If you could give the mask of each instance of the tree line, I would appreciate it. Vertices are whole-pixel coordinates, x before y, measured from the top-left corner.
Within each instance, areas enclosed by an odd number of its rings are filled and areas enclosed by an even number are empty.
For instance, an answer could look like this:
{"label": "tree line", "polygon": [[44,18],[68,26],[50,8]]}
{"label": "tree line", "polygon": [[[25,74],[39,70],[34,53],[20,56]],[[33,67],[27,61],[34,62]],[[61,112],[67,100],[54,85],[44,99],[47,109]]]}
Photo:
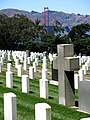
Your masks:
{"label": "tree line", "polygon": [[71,43],[74,44],[75,52],[77,54],[81,53],[84,54],[89,54],[90,52],[90,35],[88,34],[90,29],[90,25],[88,24],[82,24],[72,27],[70,32],[66,36],[65,33],[62,37],[61,33],[64,33],[64,29],[62,27],[61,23],[56,20],[54,26],[52,26],[50,27],[51,31],[49,33],[46,28],[44,24],[42,25],[40,25],[41,20],[37,18],[34,22],[26,17],[27,16],[16,14],[12,17],[9,17],[3,14],[4,15],[0,15],[0,49],[9,50],[26,50],[40,52],[46,51],[49,52],[57,52],[57,44],[67,44]]}

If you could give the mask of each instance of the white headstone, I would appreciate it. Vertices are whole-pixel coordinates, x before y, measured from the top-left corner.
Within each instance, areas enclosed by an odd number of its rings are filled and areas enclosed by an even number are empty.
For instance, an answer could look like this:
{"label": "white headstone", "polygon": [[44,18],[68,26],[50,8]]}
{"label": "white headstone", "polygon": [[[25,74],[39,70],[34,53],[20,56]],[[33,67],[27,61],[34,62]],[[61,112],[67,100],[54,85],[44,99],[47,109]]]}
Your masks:
{"label": "white headstone", "polygon": [[11,71],[11,63],[7,63],[7,71]]}
{"label": "white headstone", "polygon": [[10,51],[8,51],[8,60],[10,60]]}
{"label": "white headstone", "polygon": [[31,61],[33,61],[33,52],[31,52],[31,56],[29,57],[31,57]]}
{"label": "white headstone", "polygon": [[13,88],[13,75],[11,71],[7,71],[6,74],[6,87]]}
{"label": "white headstone", "polygon": [[90,120],[90,117],[86,118],[79,119],[82,120]]}
{"label": "white headstone", "polygon": [[50,63],[51,65],[53,60],[53,56],[50,52],[49,54]]}
{"label": "white headstone", "polygon": [[75,73],[74,76],[74,83],[75,89],[78,89],[78,84],[79,78],[79,74]]}
{"label": "white headstone", "polygon": [[43,80],[47,79],[47,69],[42,69],[42,78]]}
{"label": "white headstone", "polygon": [[81,56],[77,56],[79,57],[79,64],[81,67],[82,63],[82,59]]}
{"label": "white headstone", "polygon": [[88,74],[87,73],[87,66],[85,65],[83,65],[82,68],[84,71],[84,75]]}
{"label": "white headstone", "polygon": [[31,58],[29,56],[27,59],[27,63],[30,64]]}
{"label": "white headstone", "polygon": [[89,63],[87,62],[85,62],[86,68],[86,70],[89,70]]}
{"label": "white headstone", "polygon": [[20,62],[23,63],[23,58],[24,60],[23,56],[20,56]]}
{"label": "white headstone", "polygon": [[17,66],[19,63],[19,59],[15,59],[15,68],[17,68]]}
{"label": "white headstone", "polygon": [[4,120],[16,120],[17,118],[17,113],[16,100],[16,95],[13,93],[4,93]]}
{"label": "white headstone", "polygon": [[79,77],[80,81],[83,81],[84,79],[84,70],[81,68],[79,71]]}
{"label": "white headstone", "polygon": [[31,65],[29,68],[29,77],[30,79],[34,79],[34,69]]}
{"label": "white headstone", "polygon": [[46,103],[39,103],[35,104],[35,120],[51,120],[51,106]]}
{"label": "white headstone", "polygon": [[44,99],[48,98],[48,81],[49,80],[45,79],[46,80],[40,79],[40,98],[46,98]]}
{"label": "white headstone", "polygon": [[27,55],[25,51],[24,56],[24,61],[28,60],[27,59]]}
{"label": "white headstone", "polygon": [[37,67],[35,62],[33,62],[34,73],[35,72],[37,72]]}
{"label": "white headstone", "polygon": [[24,70],[27,70],[27,62],[28,61],[24,60],[23,67]]}
{"label": "white headstone", "polygon": [[47,67],[46,56],[44,56],[43,59],[42,69],[47,69]]}
{"label": "white headstone", "polygon": [[17,65],[17,76],[20,77],[22,76],[22,65]]}
{"label": "white headstone", "polygon": [[35,58],[35,61],[37,67],[38,65],[38,58]]}
{"label": "white headstone", "polygon": [[2,57],[1,56],[1,60],[2,66],[4,62]]}
{"label": "white headstone", "polygon": [[22,75],[22,92],[27,93],[29,92],[29,80],[28,75]]}

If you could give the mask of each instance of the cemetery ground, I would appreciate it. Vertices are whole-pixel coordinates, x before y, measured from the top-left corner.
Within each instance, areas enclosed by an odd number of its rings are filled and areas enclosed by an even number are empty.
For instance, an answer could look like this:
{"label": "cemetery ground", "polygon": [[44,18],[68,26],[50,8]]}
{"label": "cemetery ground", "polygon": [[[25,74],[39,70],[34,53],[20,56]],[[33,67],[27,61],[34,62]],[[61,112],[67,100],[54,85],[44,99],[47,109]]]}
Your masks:
{"label": "cemetery ground", "polygon": [[[21,86],[21,78],[19,77],[17,77],[17,72],[15,67],[14,66],[14,60],[12,64],[13,80],[14,84],[13,88],[6,88],[5,82],[6,80],[6,67],[7,59],[5,59],[4,62],[3,68],[1,73],[0,74],[0,120],[2,120],[4,119],[4,115],[3,94],[6,93],[11,92],[15,93],[17,100],[17,120],[35,120],[35,105],[36,103],[40,103],[44,102],[49,104],[51,107],[51,119],[54,120],[80,120],[80,118],[84,118],[90,116],[90,114],[88,114],[81,112],[77,111],[77,108],[69,108],[62,105],[58,104],[58,86],[53,85],[49,84],[49,98],[47,99],[40,98],[39,85],[39,81],[41,78],[41,62],[43,61],[39,61],[39,66],[37,68],[38,73],[35,73],[35,76],[33,80],[29,79],[29,84],[30,92],[28,93],[22,93]],[[47,75],[48,80],[51,80],[51,66],[49,60],[48,61],[48,77]],[[76,89],[75,95],[76,101],[78,97],[78,92]],[[23,74],[28,74],[28,69],[27,71],[23,70]],[[88,75],[87,78],[89,75],[88,73]],[[8,105],[8,100],[7,103]]]}

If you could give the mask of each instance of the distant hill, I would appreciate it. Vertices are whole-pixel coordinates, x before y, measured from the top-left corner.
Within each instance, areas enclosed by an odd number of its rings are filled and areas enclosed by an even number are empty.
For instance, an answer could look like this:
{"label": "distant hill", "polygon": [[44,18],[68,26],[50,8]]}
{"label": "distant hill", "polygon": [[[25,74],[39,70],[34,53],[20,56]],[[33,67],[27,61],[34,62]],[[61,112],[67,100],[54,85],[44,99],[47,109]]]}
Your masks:
{"label": "distant hill", "polygon": [[[61,12],[55,11],[49,11],[49,24],[52,25],[53,25],[55,20],[57,20],[62,23],[63,26],[66,26],[71,27],[77,25],[77,24],[86,23],[90,24],[90,15],[86,15],[74,14],[75,13],[70,14],[66,13],[59,11]],[[30,12],[22,10],[14,9],[2,9],[1,11],[0,9],[0,14],[5,14],[9,17],[15,16],[13,15],[16,14],[22,14],[28,17],[29,19],[34,20],[37,18],[41,19],[42,20],[41,24],[45,23],[44,22],[44,13],[42,13],[44,12],[40,13],[36,11],[32,11]]]}

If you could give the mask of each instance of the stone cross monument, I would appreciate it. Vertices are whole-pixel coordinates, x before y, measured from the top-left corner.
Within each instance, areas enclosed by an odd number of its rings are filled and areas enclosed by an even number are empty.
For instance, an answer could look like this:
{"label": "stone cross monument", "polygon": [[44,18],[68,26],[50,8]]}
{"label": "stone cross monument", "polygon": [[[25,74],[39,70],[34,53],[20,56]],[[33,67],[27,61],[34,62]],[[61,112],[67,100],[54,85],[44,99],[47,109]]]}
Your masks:
{"label": "stone cross monument", "polygon": [[59,89],[59,104],[62,104],[67,106],[71,106],[75,105],[74,92],[74,71],[79,69],[79,58],[76,57],[72,57],[74,56],[74,49],[72,44],[60,44],[62,45],[57,45],[58,57],[58,73]]}

